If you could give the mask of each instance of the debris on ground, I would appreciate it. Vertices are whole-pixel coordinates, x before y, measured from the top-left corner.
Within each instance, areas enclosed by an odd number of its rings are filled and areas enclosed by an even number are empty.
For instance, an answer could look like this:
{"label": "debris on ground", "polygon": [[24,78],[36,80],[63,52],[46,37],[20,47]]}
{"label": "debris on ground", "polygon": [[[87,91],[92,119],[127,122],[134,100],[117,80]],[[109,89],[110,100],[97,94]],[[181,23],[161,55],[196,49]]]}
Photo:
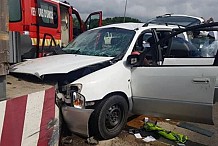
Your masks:
{"label": "debris on ground", "polygon": [[175,142],[181,144],[185,144],[188,139],[188,137],[182,134],[171,131],[169,131],[157,125],[157,122],[153,122],[151,121],[146,117],[145,119],[144,117],[144,122],[143,126],[137,129],[129,129],[129,133],[132,134],[137,138],[144,138],[143,141],[148,142],[155,141],[155,140],[160,138],[160,136],[161,136],[167,139]]}
{"label": "debris on ground", "polygon": [[157,122],[153,123],[154,122],[148,122],[150,121],[146,122],[145,121],[144,128],[147,131],[152,131],[156,132],[165,138],[170,139],[168,140],[174,141],[178,143],[184,143],[182,144],[186,143],[187,139],[188,141],[188,137],[182,134],[174,132],[175,131],[169,131],[157,125]]}
{"label": "debris on ground", "polygon": [[[218,142],[218,137],[217,139],[218,131],[218,104],[216,104],[216,106],[214,110],[215,121],[215,125],[210,125],[195,123],[190,123],[197,126],[208,130],[214,133],[213,137],[209,137],[187,129],[186,128],[178,127],[178,125],[181,121],[171,119],[167,119],[151,117],[147,115],[133,115],[128,118],[128,121],[126,126],[120,134],[116,137],[112,139],[99,141],[99,144],[95,145],[97,146],[124,146],[122,145],[129,146],[178,146],[201,146],[216,145]],[[159,126],[170,131],[174,131],[188,136],[189,140],[184,144],[176,143],[167,139],[164,138],[158,134],[154,132],[148,132],[143,129],[143,126],[145,122],[145,120],[147,116],[150,121],[157,121],[158,125]],[[86,139],[79,137],[76,135],[72,135],[73,140],[72,144],[66,144],[62,146],[89,146],[91,145],[87,143]],[[151,136],[155,138],[156,140],[152,142],[146,142],[142,140],[144,139],[139,139],[135,138],[134,133],[140,133],[140,135],[144,138]]]}
{"label": "debris on ground", "polygon": [[66,136],[68,137],[63,137],[61,142],[62,142],[63,145],[68,144],[72,144],[73,140],[71,136]]}
{"label": "debris on ground", "polygon": [[143,139],[142,140],[148,143],[148,142],[152,142],[157,140],[155,138],[151,136],[148,136]]}
{"label": "debris on ground", "polygon": [[89,144],[96,145],[100,142],[98,140],[94,139],[94,137],[91,137],[87,139],[87,143]]}

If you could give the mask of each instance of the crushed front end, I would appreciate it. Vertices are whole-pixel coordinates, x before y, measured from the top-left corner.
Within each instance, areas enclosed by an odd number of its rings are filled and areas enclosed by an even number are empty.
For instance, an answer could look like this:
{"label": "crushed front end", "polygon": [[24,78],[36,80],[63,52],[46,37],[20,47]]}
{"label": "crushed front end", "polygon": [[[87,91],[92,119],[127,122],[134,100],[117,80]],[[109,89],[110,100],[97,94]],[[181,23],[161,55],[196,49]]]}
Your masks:
{"label": "crushed front end", "polygon": [[71,132],[76,133],[83,136],[88,137],[90,136],[89,131],[89,120],[94,109],[89,109],[85,108],[88,104],[88,106],[93,104],[92,102],[88,103],[86,103],[85,97],[81,94],[82,86],[81,84],[70,84],[63,86],[59,87],[59,89],[56,94],[56,102],[58,105],[62,113],[63,117],[64,120],[67,125],[68,128]]}

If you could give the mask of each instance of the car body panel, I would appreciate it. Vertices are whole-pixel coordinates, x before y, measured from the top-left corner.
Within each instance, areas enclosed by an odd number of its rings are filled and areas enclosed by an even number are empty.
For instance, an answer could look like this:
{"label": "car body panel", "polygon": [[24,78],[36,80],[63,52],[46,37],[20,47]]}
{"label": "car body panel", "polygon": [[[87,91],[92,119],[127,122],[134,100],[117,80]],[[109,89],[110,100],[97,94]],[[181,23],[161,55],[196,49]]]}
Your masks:
{"label": "car body panel", "polygon": [[165,58],[163,64],[164,65],[213,65],[215,58]]}
{"label": "car body panel", "polygon": [[[185,66],[183,65],[190,66],[201,66],[203,65],[208,66],[212,66],[214,62],[215,58],[165,58],[163,64],[163,65],[170,66]],[[218,84],[218,78],[216,80],[217,80],[215,85],[216,85],[217,88]],[[218,75],[217,73],[217,78],[218,76]],[[217,90],[216,87],[215,90]],[[218,95],[216,96],[217,98],[218,96]]]}
{"label": "car body panel", "polygon": [[[68,107],[70,106],[63,105],[61,108],[62,113],[65,121],[66,122],[69,129],[74,132],[84,136],[87,137],[89,137],[89,131],[88,127],[89,119],[91,115],[94,110],[92,109],[79,109],[72,107]],[[84,116],[81,116],[82,115]]]}
{"label": "car body panel", "polygon": [[17,73],[22,73],[34,75],[40,78],[42,75],[53,74],[62,74],[67,73],[80,68],[97,63],[98,63],[109,60],[112,58],[110,57],[103,57],[89,56],[81,55],[67,54],[63,54],[61,55],[57,55],[39,58],[26,61],[22,63],[18,64],[11,69],[10,72]]}
{"label": "car body panel", "polygon": [[[166,117],[175,117],[180,114],[179,118],[183,118],[187,120],[192,121],[198,120],[203,122],[212,120],[208,114],[212,115],[212,107],[214,100],[214,90],[217,73],[213,71],[217,70],[218,73],[218,68],[214,67],[203,67],[197,66],[199,67],[139,67],[133,68],[132,75],[131,84],[133,95],[133,111],[144,111],[144,113],[150,112],[156,114],[160,113]],[[189,113],[187,109],[192,110],[192,105],[197,109],[200,114],[195,114]],[[150,101],[154,101],[153,106],[154,106],[157,100],[159,106],[154,108],[150,107],[149,109],[146,105],[153,102]],[[183,112],[183,107],[186,112]],[[172,104],[175,103],[175,105]]]}
{"label": "car body panel", "polygon": [[210,124],[214,124],[213,121],[213,114],[212,116],[213,110],[211,106],[212,105],[205,104],[193,103],[177,101],[169,100],[164,100],[152,98],[148,98],[144,99],[140,97],[134,97],[133,100],[134,105],[133,106],[133,113],[138,114],[144,114],[149,116],[160,117],[167,119],[172,119],[176,120],[189,121],[200,123]]}
{"label": "car body panel", "polygon": [[80,83],[83,85],[81,92],[86,98],[86,101],[100,100],[110,93],[120,92],[124,93],[127,97],[131,97],[130,77],[131,75],[130,71],[128,68],[124,67],[122,62],[118,62],[108,67],[102,69],[90,74],[78,79],[71,84],[75,84]]}

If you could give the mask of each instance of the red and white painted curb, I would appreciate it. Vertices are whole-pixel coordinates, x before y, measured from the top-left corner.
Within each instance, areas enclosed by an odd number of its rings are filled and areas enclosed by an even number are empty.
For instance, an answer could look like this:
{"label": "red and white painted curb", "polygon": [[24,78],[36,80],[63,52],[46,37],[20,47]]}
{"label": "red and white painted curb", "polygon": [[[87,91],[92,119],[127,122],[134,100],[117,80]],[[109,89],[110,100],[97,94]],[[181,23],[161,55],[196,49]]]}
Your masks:
{"label": "red and white painted curb", "polygon": [[54,145],[58,145],[59,135],[59,111],[55,104],[55,88],[50,88],[50,89],[30,94],[0,102],[0,146],[41,146]]}

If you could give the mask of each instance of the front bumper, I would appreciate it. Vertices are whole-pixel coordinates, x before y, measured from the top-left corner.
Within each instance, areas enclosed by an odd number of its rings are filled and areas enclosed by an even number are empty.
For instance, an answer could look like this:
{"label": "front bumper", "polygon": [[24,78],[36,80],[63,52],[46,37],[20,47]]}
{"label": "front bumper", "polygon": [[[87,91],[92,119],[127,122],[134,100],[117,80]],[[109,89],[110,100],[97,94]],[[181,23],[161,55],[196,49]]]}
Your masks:
{"label": "front bumper", "polygon": [[89,137],[89,129],[88,124],[89,126],[89,120],[91,115],[94,110],[92,109],[80,109],[64,105],[61,108],[63,116],[64,119],[70,131],[81,135],[87,137]]}

